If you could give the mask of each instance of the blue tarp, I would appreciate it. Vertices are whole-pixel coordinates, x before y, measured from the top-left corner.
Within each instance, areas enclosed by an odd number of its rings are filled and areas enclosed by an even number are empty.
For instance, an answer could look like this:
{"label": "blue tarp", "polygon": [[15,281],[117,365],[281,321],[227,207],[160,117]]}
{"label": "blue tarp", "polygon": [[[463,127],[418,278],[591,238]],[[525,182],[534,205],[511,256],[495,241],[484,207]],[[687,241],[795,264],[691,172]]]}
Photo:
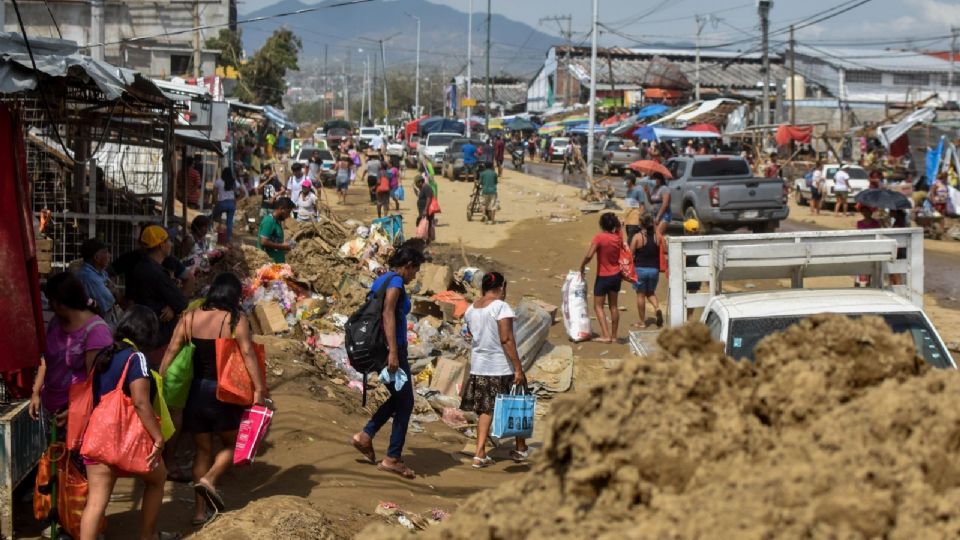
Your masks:
{"label": "blue tarp", "polygon": [[297,124],[289,120],[284,113],[274,107],[266,104],[263,108],[264,114],[267,118],[267,119],[276,124],[282,129],[297,129]]}
{"label": "blue tarp", "polygon": [[668,106],[660,104],[654,104],[643,107],[635,116],[635,119],[642,119],[661,115],[670,109]]}
{"label": "blue tarp", "polygon": [[464,134],[465,130],[465,125],[461,122],[457,120],[441,117],[432,117],[419,122],[418,127],[418,133],[422,136],[435,132],[454,133]]}
{"label": "blue tarp", "polygon": [[940,164],[944,148],[944,137],[941,137],[938,146],[934,149],[928,149],[926,157],[926,166],[925,170],[926,174],[926,186],[928,189],[936,178],[940,168]]}
{"label": "blue tarp", "polygon": [[[585,122],[574,126],[568,130],[571,133],[589,133],[589,123]],[[607,129],[598,124],[594,125],[594,132],[603,132]]]}
{"label": "blue tarp", "polygon": [[692,131],[671,129],[649,126],[643,126],[634,131],[633,134],[639,140],[656,141],[660,141],[664,139],[686,139],[709,138],[721,138],[718,134],[711,132]]}
{"label": "blue tarp", "polygon": [[531,131],[535,130],[539,127],[529,120],[521,118],[513,118],[503,122],[503,126],[508,129],[514,131]]}

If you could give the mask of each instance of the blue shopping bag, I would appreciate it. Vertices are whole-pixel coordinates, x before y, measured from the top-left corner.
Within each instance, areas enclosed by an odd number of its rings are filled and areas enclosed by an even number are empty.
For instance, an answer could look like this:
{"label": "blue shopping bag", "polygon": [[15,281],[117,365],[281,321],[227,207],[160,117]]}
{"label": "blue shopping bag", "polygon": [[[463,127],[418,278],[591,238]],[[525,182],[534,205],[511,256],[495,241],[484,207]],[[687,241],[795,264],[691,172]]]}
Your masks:
{"label": "blue shopping bag", "polygon": [[404,201],[405,196],[405,192],[403,186],[398,186],[395,190],[394,188],[393,196],[399,201]]}
{"label": "blue shopping bag", "polygon": [[524,388],[513,385],[510,394],[500,394],[496,398],[492,423],[492,436],[498,438],[516,437],[529,438],[533,435],[534,415],[536,396],[527,394]]}

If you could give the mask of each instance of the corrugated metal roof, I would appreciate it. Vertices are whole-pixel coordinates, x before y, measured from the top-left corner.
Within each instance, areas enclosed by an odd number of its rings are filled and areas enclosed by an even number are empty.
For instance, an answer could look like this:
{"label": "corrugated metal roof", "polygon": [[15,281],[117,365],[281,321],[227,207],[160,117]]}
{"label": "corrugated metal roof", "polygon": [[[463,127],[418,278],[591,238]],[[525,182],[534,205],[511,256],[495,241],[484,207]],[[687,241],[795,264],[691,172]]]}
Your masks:
{"label": "corrugated metal roof", "polygon": [[[715,88],[736,88],[740,89],[755,88],[763,79],[761,64],[732,62],[728,64],[719,62],[701,61],[700,72],[701,86]],[[640,84],[650,65],[650,59],[636,60],[612,59],[609,67],[606,58],[598,58],[597,69],[598,84],[610,85],[610,66],[613,71],[614,84],[624,86]],[[571,62],[572,71],[589,82],[589,59],[574,58]],[[682,71],[689,81],[694,82],[696,75],[696,66],[694,61],[682,61],[676,60],[672,62]],[[789,75],[789,71],[781,65],[771,64],[771,81],[781,80]]]}
{"label": "corrugated metal roof", "polygon": [[797,44],[796,51],[798,58],[802,56],[848,70],[867,70],[887,72],[916,72],[949,73],[951,64],[945,59],[919,52],[891,50],[850,48],[822,47],[812,47],[805,45]]}

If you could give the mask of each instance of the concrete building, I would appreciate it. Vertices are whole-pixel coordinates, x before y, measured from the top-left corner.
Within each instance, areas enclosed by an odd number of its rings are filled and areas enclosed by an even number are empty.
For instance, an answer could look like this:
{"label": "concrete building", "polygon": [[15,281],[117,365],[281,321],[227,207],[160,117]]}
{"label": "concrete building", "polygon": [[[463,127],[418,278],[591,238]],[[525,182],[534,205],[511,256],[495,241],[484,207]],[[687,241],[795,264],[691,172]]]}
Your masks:
{"label": "concrete building", "polygon": [[946,56],[909,51],[862,49],[858,48],[812,47],[800,44],[796,48],[796,72],[806,80],[806,98],[831,98],[852,102],[895,103],[913,103],[924,99],[936,93],[944,101],[957,100],[960,95],[960,80],[954,80],[954,88],[949,88],[950,62]]}
{"label": "concrete building", "polygon": [[[696,65],[696,51],[691,49],[641,48],[600,48],[597,57],[597,96],[607,105],[629,107],[635,106],[644,101],[680,103],[693,99],[698,73]],[[587,102],[590,82],[590,47],[555,46],[548,50],[543,66],[527,87],[527,111],[537,113],[559,105],[568,105]],[[699,79],[702,98],[738,96],[755,97],[761,96],[763,76],[760,53],[742,53],[731,51],[701,50],[700,57]],[[788,76],[781,56],[771,53],[771,87]]]}
{"label": "concrete building", "polygon": [[[28,37],[58,37],[58,27],[63,39],[74,41],[84,47],[90,44],[109,43],[102,50],[103,59],[111,64],[136,70],[151,77],[193,76],[193,48],[194,6],[198,8],[200,25],[229,25],[235,29],[237,17],[236,0],[167,0],[159,1],[137,0],[48,0],[44,2],[27,0],[18,2]],[[20,33],[20,27],[11,2],[4,2],[0,14],[3,31]],[[215,71],[216,50],[201,49],[201,75],[213,75]],[[201,47],[206,39],[219,34],[219,27],[199,31]],[[90,47],[87,53],[96,58],[101,54],[100,47]],[[146,38],[135,41],[124,41],[132,38]],[[104,21],[101,27],[94,23],[99,20]]]}

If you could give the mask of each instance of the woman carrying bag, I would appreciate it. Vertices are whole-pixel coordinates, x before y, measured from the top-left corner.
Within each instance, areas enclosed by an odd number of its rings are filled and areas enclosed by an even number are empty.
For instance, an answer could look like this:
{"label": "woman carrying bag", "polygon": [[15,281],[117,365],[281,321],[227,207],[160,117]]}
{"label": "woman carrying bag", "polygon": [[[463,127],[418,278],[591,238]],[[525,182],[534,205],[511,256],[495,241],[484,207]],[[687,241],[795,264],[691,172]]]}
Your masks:
{"label": "woman carrying bag", "polygon": [[166,469],[161,458],[164,442],[160,423],[152,404],[157,388],[141,349],[151,347],[158,334],[159,322],[152,310],[143,306],[133,306],[118,324],[114,345],[103,350],[96,358],[92,374],[93,408],[80,452],[86,466],[89,492],[82,516],[80,540],[95,540],[101,531],[101,524],[117,478],[124,476],[135,476],[144,482],[141,510],[142,523],[139,537],[143,540],[168,540],[181,537],[176,533],[157,532],[156,527],[163,496]]}
{"label": "woman carrying bag", "polygon": [[[235,340],[243,358],[243,362],[253,386],[252,404],[263,405],[266,385],[259,367],[248,321],[240,308],[242,284],[233,273],[222,273],[215,278],[201,307],[189,316],[185,324],[178,325],[170,344],[169,350],[180,350],[183,345],[193,342],[193,378],[183,416],[183,433],[193,433],[196,450],[193,466],[195,501],[193,525],[203,525],[225,507],[222,496],[217,489],[217,481],[232,465],[237,433],[245,406],[222,401],[217,397],[219,380],[217,349],[217,341]],[[174,358],[167,356],[161,366],[161,374],[165,374]],[[214,454],[213,449],[214,435],[221,441],[222,448]]]}
{"label": "woman carrying bag", "polygon": [[[510,306],[505,302],[507,285],[504,276],[498,272],[484,274],[482,281],[482,297],[474,302],[465,312],[464,319],[469,331],[471,346],[470,374],[462,392],[461,410],[475,412],[479,417],[477,429],[477,449],[472,464],[473,468],[486,468],[495,462],[486,454],[486,442],[490,434],[496,399],[499,394],[510,394],[512,385],[525,389],[526,379],[518,352],[513,326],[516,315]],[[525,439],[516,436],[516,446],[510,456],[517,462],[525,461],[529,455]]]}

